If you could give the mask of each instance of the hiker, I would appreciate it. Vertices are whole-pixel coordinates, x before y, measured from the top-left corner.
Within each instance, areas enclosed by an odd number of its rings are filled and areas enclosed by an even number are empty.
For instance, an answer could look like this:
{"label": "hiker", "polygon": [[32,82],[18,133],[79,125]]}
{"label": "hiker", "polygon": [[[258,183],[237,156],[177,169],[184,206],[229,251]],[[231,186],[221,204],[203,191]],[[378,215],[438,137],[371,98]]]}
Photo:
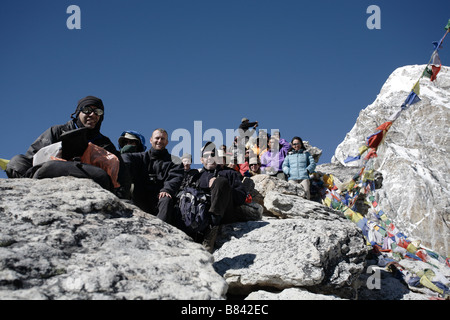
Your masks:
{"label": "hiker", "polygon": [[183,178],[183,166],[177,157],[173,162],[172,157],[166,148],[168,141],[168,133],[163,129],[159,128],[154,130],[150,139],[151,148],[147,151],[136,153],[127,153],[121,154],[125,163],[134,186],[131,196],[133,203],[144,211],[156,216],[167,223],[172,224],[173,220],[174,198],[181,185]]}
{"label": "hiker", "polygon": [[268,151],[264,153],[261,157],[261,172],[265,174],[271,175],[283,180],[287,180],[282,169],[282,164],[287,153],[291,145],[284,139],[278,139],[273,136],[269,139],[268,146],[269,146]]}
{"label": "hiker", "polygon": [[301,138],[296,136],[292,139],[291,143],[292,149],[288,154],[284,160],[282,167],[283,171],[286,175],[288,177],[288,181],[292,183],[298,183],[302,185],[305,190],[308,200],[310,200],[310,175],[314,172],[316,165],[314,159],[309,152],[307,152],[305,147]]}
{"label": "hiker", "polygon": [[[258,121],[253,122],[249,122],[249,119],[244,117],[244,118],[241,119],[241,123],[239,126],[240,136],[244,136],[244,135],[248,137],[252,136],[259,124],[258,125]],[[254,128],[252,129],[250,131],[250,128]],[[242,133],[241,131],[242,129]]]}
{"label": "hiker", "polygon": [[122,133],[118,140],[118,144],[120,152],[123,153],[142,152],[146,150],[145,139],[145,137],[137,131],[128,130],[123,132]]}
{"label": "hiker", "polygon": [[195,186],[207,193],[210,197],[210,204],[209,211],[211,215],[211,223],[204,235],[203,244],[210,252],[212,251],[218,231],[219,225],[222,224],[240,221],[240,217],[236,213],[235,208],[245,203],[247,193],[243,184],[239,173],[234,170],[224,169],[217,164],[217,149],[213,142],[207,142],[201,150],[201,160],[203,167],[196,176],[194,176],[190,182],[190,186]]}
{"label": "hiker", "polygon": [[268,140],[269,140],[271,136],[264,130],[260,130],[258,133],[258,137],[257,137],[254,145],[250,147],[254,154],[260,159],[265,152],[267,152],[268,146]]}
{"label": "hiker", "polygon": [[255,158],[250,158],[249,163],[250,167],[249,172],[250,176],[254,176],[258,174],[261,174],[261,165],[260,161],[257,157]]}
{"label": "hiker", "polygon": [[192,155],[188,153],[186,153],[182,155],[181,160],[184,170],[184,175],[183,182],[187,180],[189,176],[196,175],[194,174],[198,173],[198,169],[191,168],[192,160]]}
{"label": "hiker", "polygon": [[[14,156],[7,166],[6,171],[8,178],[50,178],[62,176],[73,176],[83,178],[90,178],[99,183],[102,187],[111,191],[117,191],[117,196],[124,197],[128,184],[121,156],[109,138],[103,135],[100,131],[104,116],[104,106],[102,100],[93,96],[88,96],[79,100],[76,109],[67,123],[62,125],[54,125],[41,134],[29,148],[26,153]],[[101,169],[97,166],[71,160],[80,159],[90,143],[96,146],[88,149],[94,153],[104,153],[105,158],[113,158],[111,154],[118,158],[113,160],[120,165],[117,177],[118,182],[114,185],[107,173],[104,169],[108,169],[108,163]],[[62,160],[70,161],[43,161],[33,164],[37,154],[41,155],[44,148],[49,149],[53,144],[56,151],[59,147],[65,155]]]}
{"label": "hiker", "polygon": [[245,154],[245,162],[241,164],[238,164],[239,168],[239,171],[243,178],[244,177],[250,177],[251,175],[249,171],[250,169],[250,159],[254,159],[258,158],[256,156],[251,149],[246,149]]}
{"label": "hiker", "polygon": [[[241,143],[245,148],[250,142],[250,137],[255,133],[256,129],[258,126],[258,121],[251,122],[250,123],[248,118],[242,118],[238,129],[240,138],[239,143]],[[240,158],[238,158],[238,162],[240,165],[244,161]],[[243,149],[241,148],[239,149],[240,153],[243,153]],[[243,154],[240,155],[243,157]]]}

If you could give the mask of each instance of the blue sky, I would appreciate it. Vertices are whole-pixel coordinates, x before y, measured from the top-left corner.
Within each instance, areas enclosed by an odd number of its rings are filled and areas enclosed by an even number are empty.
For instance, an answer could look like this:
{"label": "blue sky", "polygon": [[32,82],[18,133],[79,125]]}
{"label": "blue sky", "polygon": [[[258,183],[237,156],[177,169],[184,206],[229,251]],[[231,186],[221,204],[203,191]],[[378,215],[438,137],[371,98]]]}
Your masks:
{"label": "blue sky", "polygon": [[[283,138],[301,137],[324,151],[320,163],[329,162],[337,146],[351,129],[360,111],[373,102],[386,79],[396,68],[406,65],[427,63],[433,50],[432,42],[441,38],[450,15],[450,1],[412,1],[318,0],[314,1],[274,0],[51,0],[39,1],[3,0],[0,5],[0,121],[3,137],[0,141],[0,158],[9,159],[18,153],[25,153],[30,144],[48,127],[67,122],[79,99],[88,95],[100,97],[105,105],[105,118],[101,131],[115,143],[123,130],[138,130],[148,139],[155,128],[162,127],[169,131],[169,139],[175,130],[184,129],[190,132],[192,141],[204,138],[194,134],[194,121],[201,121],[203,134],[209,129],[219,129],[226,137],[226,129],[236,129],[242,117],[258,120],[262,129],[279,129]],[[72,3],[81,9],[81,30],[68,30],[66,20],[71,16],[65,12]],[[367,29],[366,22],[371,15],[365,12],[370,5],[378,5],[381,11],[381,29]],[[445,44],[439,55],[444,65],[449,65],[450,55]],[[167,147],[170,151],[181,142],[172,140]]]}

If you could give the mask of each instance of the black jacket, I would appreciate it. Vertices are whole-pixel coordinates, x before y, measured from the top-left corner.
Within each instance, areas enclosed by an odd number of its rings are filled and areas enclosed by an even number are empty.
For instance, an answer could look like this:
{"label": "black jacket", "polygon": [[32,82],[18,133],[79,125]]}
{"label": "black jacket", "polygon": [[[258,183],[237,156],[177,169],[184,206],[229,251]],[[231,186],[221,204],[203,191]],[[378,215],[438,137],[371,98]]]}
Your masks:
{"label": "black jacket", "polygon": [[[61,134],[80,128],[76,123],[76,119],[73,119],[62,125],[55,125],[49,128],[40,135],[30,146],[24,156],[27,160],[29,168],[26,168],[20,171],[25,171],[31,168],[34,155],[42,148],[57,142],[61,141]],[[109,138],[100,133],[99,130],[88,130],[88,141],[104,149],[117,156],[120,162],[118,181],[121,186],[121,193],[120,197],[128,197],[128,190],[130,186],[129,178],[126,173],[125,166],[120,153],[116,148]],[[17,165],[24,165],[24,163],[17,163]]]}
{"label": "black jacket", "polygon": [[[51,127],[41,134],[28,149],[25,155],[28,158],[32,160],[33,156],[41,149],[49,145],[60,141],[60,138],[63,133],[74,130],[78,128],[74,120],[69,120],[66,124],[60,125],[56,125]],[[114,145],[109,138],[98,132],[96,134],[88,137],[89,141],[96,145],[101,147],[119,157],[120,161],[120,153],[116,149]]]}
{"label": "black jacket", "polygon": [[241,180],[242,175],[235,170],[228,168],[222,168],[218,166],[215,170],[207,170],[204,168],[200,171],[198,177],[194,177],[193,180],[198,180],[198,184],[200,188],[207,192],[209,191],[209,181],[212,177],[216,177],[220,176],[227,179],[232,189],[232,193],[233,201],[234,206],[239,206],[244,204],[247,196],[247,192]]}
{"label": "black jacket", "polygon": [[184,174],[184,170],[181,161],[177,164],[172,161],[172,157],[166,149],[162,150],[156,150],[151,147],[148,151],[137,153],[129,153],[121,154],[128,169],[131,181],[134,185],[133,194],[133,198],[144,199],[150,195],[154,195],[160,192],[167,192],[174,198],[181,185]]}

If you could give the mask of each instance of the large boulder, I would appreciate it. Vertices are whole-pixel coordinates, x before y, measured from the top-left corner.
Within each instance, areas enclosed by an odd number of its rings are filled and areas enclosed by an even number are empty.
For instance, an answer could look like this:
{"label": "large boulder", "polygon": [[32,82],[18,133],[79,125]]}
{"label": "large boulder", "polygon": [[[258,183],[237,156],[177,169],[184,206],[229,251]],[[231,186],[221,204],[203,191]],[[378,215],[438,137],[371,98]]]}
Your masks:
{"label": "large boulder", "polygon": [[122,201],[90,180],[66,177],[40,180],[26,179],[0,179],[0,299],[224,299],[227,291],[227,283],[213,270],[213,257],[200,245],[193,242],[185,234],[156,218],[141,211],[136,207]]}

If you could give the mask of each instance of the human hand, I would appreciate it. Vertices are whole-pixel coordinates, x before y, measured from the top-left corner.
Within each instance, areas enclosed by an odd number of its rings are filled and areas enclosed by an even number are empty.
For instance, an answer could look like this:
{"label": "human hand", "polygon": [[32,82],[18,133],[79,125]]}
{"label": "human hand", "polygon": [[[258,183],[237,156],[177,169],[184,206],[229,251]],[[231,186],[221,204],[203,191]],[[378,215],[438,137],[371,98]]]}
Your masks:
{"label": "human hand", "polygon": [[216,179],[216,177],[214,177],[210,179],[209,182],[209,188],[211,188],[213,184]]}
{"label": "human hand", "polygon": [[158,196],[158,199],[160,199],[164,197],[167,197],[172,198],[172,197],[169,193],[165,192],[160,192]]}

